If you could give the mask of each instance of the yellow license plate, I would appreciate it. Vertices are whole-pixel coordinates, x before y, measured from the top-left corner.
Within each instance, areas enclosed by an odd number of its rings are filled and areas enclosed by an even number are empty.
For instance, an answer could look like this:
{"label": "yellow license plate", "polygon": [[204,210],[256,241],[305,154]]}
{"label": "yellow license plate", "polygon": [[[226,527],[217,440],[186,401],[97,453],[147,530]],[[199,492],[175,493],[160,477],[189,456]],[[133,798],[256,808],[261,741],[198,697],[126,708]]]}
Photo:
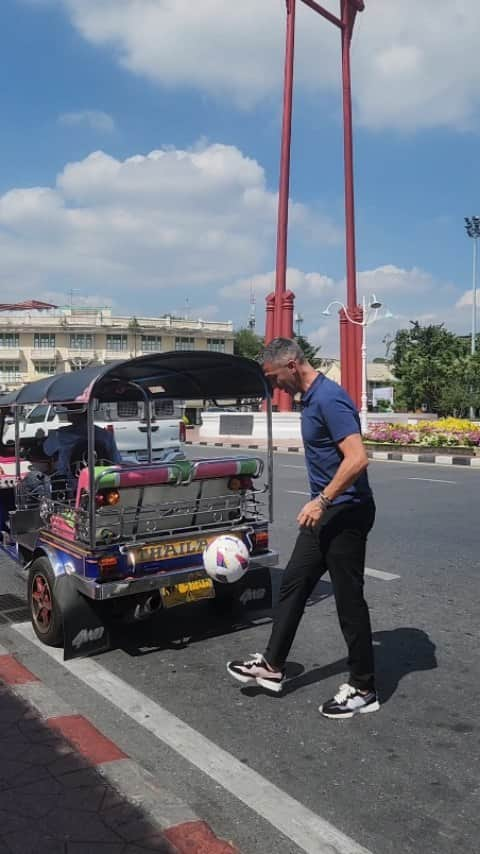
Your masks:
{"label": "yellow license plate", "polygon": [[167,608],[182,604],[195,602],[204,599],[216,597],[213,582],[210,578],[201,578],[162,587],[160,589],[163,606]]}

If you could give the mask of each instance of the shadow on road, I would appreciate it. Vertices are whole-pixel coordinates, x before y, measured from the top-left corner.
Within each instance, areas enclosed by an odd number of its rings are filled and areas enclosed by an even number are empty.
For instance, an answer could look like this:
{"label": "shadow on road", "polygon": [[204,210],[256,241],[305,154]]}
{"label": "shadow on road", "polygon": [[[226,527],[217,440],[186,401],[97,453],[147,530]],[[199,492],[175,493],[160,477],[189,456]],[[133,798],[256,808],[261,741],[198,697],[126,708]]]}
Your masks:
{"label": "shadow on road", "polygon": [[[222,613],[222,602],[213,600],[161,611],[149,620],[127,626],[113,623],[109,626],[111,633],[111,649],[121,649],[132,657],[140,657],[166,649],[183,649],[190,645],[211,638],[227,635],[248,629],[253,626],[268,625],[272,618],[272,609],[258,608],[228,608]],[[332,595],[331,583],[321,580],[309,598],[306,608],[313,607]],[[271,578],[273,603],[277,599],[283,570],[271,569]],[[302,666],[289,664],[289,673],[295,677],[304,670]]]}
{"label": "shadow on road", "polygon": [[[413,627],[404,627],[385,631],[378,631],[373,634],[376,664],[377,684],[381,702],[385,704],[395,692],[399,683],[404,676],[413,672],[429,670],[437,667],[435,645],[424,631]],[[287,661],[287,681],[281,693],[276,695],[270,694],[274,700],[312,684],[318,683],[336,675],[345,674],[345,680],[349,671],[346,657],[306,672],[298,662]],[[241,692],[248,696],[255,696],[260,693],[267,693],[264,689],[253,686],[243,688]]]}
{"label": "shadow on road", "polygon": [[434,669],[438,666],[435,652],[436,646],[430,639],[427,633],[420,629],[412,627],[403,627],[385,631],[378,631],[373,634],[375,649],[377,680],[381,701],[385,704],[395,692],[399,683],[404,676],[410,673]]}

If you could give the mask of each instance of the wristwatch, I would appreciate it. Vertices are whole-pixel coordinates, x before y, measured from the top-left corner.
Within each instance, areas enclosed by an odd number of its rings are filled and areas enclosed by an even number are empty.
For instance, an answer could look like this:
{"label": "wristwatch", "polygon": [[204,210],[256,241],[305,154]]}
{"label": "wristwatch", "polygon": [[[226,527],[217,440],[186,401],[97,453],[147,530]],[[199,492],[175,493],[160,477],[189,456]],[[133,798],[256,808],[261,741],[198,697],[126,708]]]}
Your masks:
{"label": "wristwatch", "polygon": [[317,500],[320,506],[323,510],[327,510],[332,504],[332,500],[326,496],[324,492],[322,492],[317,496]]}

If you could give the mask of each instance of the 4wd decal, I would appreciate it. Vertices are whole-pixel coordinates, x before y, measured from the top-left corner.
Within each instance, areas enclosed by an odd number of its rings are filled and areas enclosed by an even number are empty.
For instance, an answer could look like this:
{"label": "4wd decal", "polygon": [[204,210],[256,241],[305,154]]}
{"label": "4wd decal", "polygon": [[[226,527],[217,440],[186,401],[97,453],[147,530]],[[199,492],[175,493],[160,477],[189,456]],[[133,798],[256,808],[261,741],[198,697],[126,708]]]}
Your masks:
{"label": "4wd decal", "polygon": [[99,641],[103,638],[105,630],[104,626],[100,626],[92,629],[81,629],[71,642],[73,647],[78,651],[78,649],[88,643]]}

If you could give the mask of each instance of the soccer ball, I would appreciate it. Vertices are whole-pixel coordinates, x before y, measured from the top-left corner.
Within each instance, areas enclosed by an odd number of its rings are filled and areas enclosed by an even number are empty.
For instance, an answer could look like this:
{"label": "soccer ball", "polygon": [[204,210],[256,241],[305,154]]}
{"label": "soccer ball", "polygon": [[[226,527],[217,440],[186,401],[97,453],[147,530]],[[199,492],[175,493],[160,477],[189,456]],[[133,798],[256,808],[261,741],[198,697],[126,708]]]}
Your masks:
{"label": "soccer ball", "polygon": [[249,563],[249,554],[248,549],[242,540],[235,536],[225,535],[218,537],[211,542],[203,552],[203,562],[207,574],[215,581],[227,584],[236,582],[246,573]]}

